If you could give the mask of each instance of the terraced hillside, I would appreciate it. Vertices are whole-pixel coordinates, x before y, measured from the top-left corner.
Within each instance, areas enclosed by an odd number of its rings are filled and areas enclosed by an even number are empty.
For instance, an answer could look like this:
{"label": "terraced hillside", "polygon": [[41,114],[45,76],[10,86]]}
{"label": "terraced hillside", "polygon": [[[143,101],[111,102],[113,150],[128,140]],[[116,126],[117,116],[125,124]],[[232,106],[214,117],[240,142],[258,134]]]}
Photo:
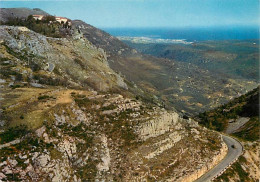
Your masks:
{"label": "terraced hillside", "polygon": [[108,63],[107,54],[102,48],[98,48],[87,39],[81,31],[72,27],[68,36],[64,38],[47,37],[22,26],[2,26],[0,28],[0,83],[1,93],[0,102],[1,106],[0,157],[0,180],[7,181],[95,181],[142,181],[147,180],[192,181],[204,173],[207,169],[212,167],[226,155],[227,147],[218,133],[202,127],[192,120],[183,119],[177,112],[163,109],[162,104],[155,99],[151,102],[142,89],[113,70]]}
{"label": "terraced hillside", "polygon": [[[5,88],[6,92],[2,96],[2,101],[9,100],[8,104],[1,103],[4,108],[2,112],[3,119],[2,124],[7,129],[0,134],[1,141],[6,147],[1,148],[1,172],[0,179],[17,180],[32,180],[41,181],[45,180],[58,181],[71,180],[75,181],[84,180],[143,180],[147,179],[154,180],[164,180],[168,179],[180,181],[194,175],[207,164],[213,163],[214,155],[219,161],[222,156],[217,157],[225,154],[225,146],[219,135],[202,128],[192,121],[183,120],[176,113],[168,112],[162,109],[150,106],[137,100],[129,99],[117,94],[100,94],[94,91],[74,90],[60,87],[42,88],[26,88],[15,88],[10,94],[11,88]],[[5,145],[16,139],[20,142],[16,144]],[[196,166],[190,165],[192,161]]]}

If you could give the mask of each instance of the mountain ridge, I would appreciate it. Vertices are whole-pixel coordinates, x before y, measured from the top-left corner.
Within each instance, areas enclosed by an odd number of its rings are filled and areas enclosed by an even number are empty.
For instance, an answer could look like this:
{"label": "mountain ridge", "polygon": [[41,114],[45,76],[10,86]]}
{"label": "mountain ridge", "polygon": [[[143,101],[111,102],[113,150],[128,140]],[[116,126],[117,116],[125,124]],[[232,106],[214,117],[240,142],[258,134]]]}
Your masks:
{"label": "mountain ridge", "polygon": [[29,8],[0,8],[0,21],[5,22],[9,20],[7,19],[20,18],[26,18],[30,15],[49,15],[48,13],[38,8],[31,9]]}

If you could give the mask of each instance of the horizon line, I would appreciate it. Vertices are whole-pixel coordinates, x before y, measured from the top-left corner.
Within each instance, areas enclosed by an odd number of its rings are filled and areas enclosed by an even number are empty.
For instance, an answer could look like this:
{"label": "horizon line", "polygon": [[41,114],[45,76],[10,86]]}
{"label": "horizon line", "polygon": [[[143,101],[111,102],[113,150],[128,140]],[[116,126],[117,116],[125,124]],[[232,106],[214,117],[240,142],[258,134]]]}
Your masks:
{"label": "horizon line", "polygon": [[240,25],[234,24],[236,25],[213,25],[205,26],[201,25],[183,26],[96,26],[98,25],[94,26],[101,29],[134,29],[150,29],[148,28],[155,29],[166,29],[183,28],[228,28],[255,28],[259,29],[260,28],[259,25],[246,24]]}

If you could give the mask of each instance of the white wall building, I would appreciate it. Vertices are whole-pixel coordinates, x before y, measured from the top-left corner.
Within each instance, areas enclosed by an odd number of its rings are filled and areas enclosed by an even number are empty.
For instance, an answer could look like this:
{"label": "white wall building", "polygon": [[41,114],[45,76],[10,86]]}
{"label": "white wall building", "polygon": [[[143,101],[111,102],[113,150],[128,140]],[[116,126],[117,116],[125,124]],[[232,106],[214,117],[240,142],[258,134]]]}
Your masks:
{"label": "white wall building", "polygon": [[42,20],[43,16],[44,15],[32,15],[35,20]]}

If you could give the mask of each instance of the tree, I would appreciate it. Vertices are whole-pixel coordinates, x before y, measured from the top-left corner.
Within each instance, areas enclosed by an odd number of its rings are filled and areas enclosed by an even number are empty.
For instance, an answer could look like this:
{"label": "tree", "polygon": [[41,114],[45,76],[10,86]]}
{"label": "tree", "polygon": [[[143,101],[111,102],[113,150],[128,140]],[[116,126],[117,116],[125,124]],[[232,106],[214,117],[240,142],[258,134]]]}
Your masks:
{"label": "tree", "polygon": [[44,23],[47,23],[56,21],[56,18],[54,16],[48,15],[46,16],[44,16],[42,20]]}
{"label": "tree", "polygon": [[27,21],[31,21],[34,20],[33,15],[29,15],[27,18]]}
{"label": "tree", "polygon": [[66,21],[65,26],[65,28],[68,28],[69,27],[68,22],[69,21]]}
{"label": "tree", "polygon": [[[31,28],[35,22],[35,20],[32,15],[29,15],[27,18],[27,22],[26,22],[29,28]],[[38,18],[37,20],[39,21]]]}

